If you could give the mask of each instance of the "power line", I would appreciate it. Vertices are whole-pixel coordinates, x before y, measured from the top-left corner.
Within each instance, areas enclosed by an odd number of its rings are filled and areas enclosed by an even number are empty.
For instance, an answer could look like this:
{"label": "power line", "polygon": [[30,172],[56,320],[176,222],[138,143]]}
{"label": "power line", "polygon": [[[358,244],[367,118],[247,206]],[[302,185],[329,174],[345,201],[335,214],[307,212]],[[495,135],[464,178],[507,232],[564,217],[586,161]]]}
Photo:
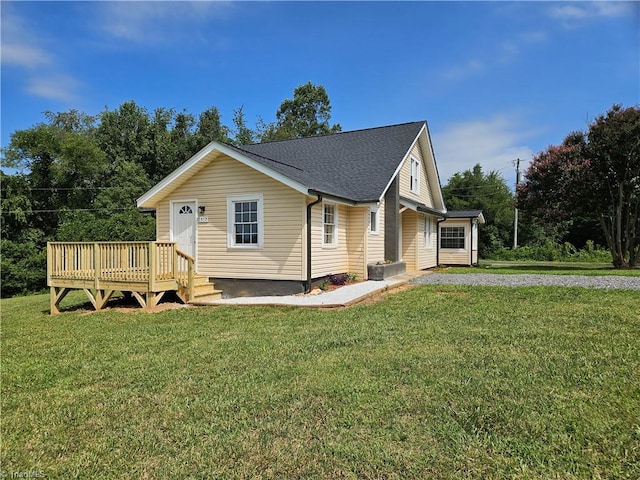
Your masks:
{"label": "power line", "polygon": [[24,210],[2,211],[0,213],[3,214],[24,214],[47,213],[65,213],[69,212],[90,211],[117,211],[130,210],[135,207],[127,207],[125,208],[104,208],[82,209],[57,209],[35,210]]}

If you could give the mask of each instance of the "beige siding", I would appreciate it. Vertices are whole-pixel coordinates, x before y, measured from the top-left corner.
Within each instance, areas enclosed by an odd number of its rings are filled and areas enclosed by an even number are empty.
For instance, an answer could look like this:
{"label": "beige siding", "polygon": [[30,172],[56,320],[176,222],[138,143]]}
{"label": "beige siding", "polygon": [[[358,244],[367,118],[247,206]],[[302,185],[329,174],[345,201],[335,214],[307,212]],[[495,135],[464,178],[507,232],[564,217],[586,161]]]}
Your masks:
{"label": "beige siding", "polygon": [[349,255],[349,265],[348,272],[356,274],[359,279],[364,279],[366,276],[366,251],[367,235],[369,216],[369,208],[348,208],[348,237],[347,244]]}
{"label": "beige siding", "polygon": [[439,225],[442,227],[465,227],[465,249],[440,249],[440,264],[447,265],[469,265],[471,253],[470,251],[471,245],[471,228],[468,221],[464,221],[446,220]]}
{"label": "beige siding", "polygon": [[416,270],[416,265],[417,221],[417,214],[411,210],[405,210],[402,214],[401,222],[402,234],[402,239],[401,258],[406,264],[407,271],[412,271]]}
{"label": "beige siding", "polygon": [[158,204],[156,208],[156,241],[171,241],[170,234],[170,209],[169,200],[165,199]]}
{"label": "beige siding", "polygon": [[[384,199],[378,208],[378,234],[372,234],[368,229],[367,248],[367,263],[374,263],[385,260],[384,255],[384,229],[385,225],[384,206]],[[368,227],[368,220],[367,222],[367,229]]]}
{"label": "beige siding", "polygon": [[431,219],[431,231],[429,245],[425,244],[425,240],[424,229],[427,216],[421,215],[418,219],[418,232],[417,236],[418,268],[419,270],[435,267],[437,264],[437,218],[432,216],[428,217]]}
{"label": "beige siding", "polygon": [[347,240],[347,229],[349,221],[348,210],[349,207],[343,205],[335,204],[337,217],[337,242],[335,246],[323,246],[323,220],[322,216],[324,202],[312,208],[312,277],[316,278],[332,274],[345,273],[349,271],[349,256]]}
{"label": "beige siding", "polygon": [[[188,180],[160,202],[157,208],[157,238],[167,241],[170,237],[170,200],[197,199],[198,205],[205,206],[208,223],[197,223],[197,263],[198,273],[212,277],[299,280],[305,280],[304,261],[305,196],[282,184],[228,157],[223,156],[215,160],[198,174]],[[231,195],[244,195],[261,194],[263,199],[264,227],[264,244],[262,248],[228,248],[227,243],[227,197]]]}
{"label": "beige siding", "polygon": [[[425,163],[419,144],[416,142],[409,155],[405,160],[403,165],[399,173],[400,187],[400,195],[407,198],[426,205],[426,206],[434,208],[433,196],[427,179]],[[412,156],[420,162],[420,167],[419,194],[412,192],[410,188],[411,162],[410,159]]]}

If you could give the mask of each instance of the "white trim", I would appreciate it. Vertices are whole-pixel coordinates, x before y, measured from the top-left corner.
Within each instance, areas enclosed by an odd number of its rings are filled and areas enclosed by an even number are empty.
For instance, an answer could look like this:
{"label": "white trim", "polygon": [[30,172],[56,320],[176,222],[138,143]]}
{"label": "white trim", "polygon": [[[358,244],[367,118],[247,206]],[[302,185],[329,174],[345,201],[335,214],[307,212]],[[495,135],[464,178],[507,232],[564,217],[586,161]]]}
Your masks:
{"label": "white trim", "polygon": [[[379,206],[370,206],[369,209],[369,217],[368,221],[369,227],[369,234],[375,235],[379,235],[380,229],[380,223]],[[372,214],[375,214],[375,231],[372,227],[372,221],[371,223]]]}
{"label": "white trim", "polygon": [[[419,196],[420,192],[420,177],[422,166],[422,162],[412,154],[409,158],[410,166],[409,172],[410,188],[410,192]],[[415,177],[414,174],[414,164],[415,166]],[[415,182],[415,188],[413,187]]]}
{"label": "white trim", "polygon": [[[459,253],[468,252],[469,250],[467,241],[468,235],[467,225],[464,223],[457,223],[459,224],[440,225],[440,232],[439,239],[440,243],[439,243],[438,247],[441,251],[444,250],[450,252],[455,252]],[[452,248],[442,247],[442,239],[443,241],[442,230],[444,228],[463,228],[463,248]]]}
{"label": "white trim", "polygon": [[158,196],[162,191],[179,178],[187,173],[200,162],[205,160],[208,155],[216,151],[228,156],[238,161],[303,194],[308,195],[308,188],[300,183],[289,178],[259,163],[245,155],[217,141],[213,141],[206,146],[144,194],[138,198],[137,203],[138,208],[143,207],[152,207],[156,205],[158,201],[154,201],[154,197]]}
{"label": "white trim", "polygon": [[[230,195],[226,197],[227,201],[227,248],[232,249],[261,249],[264,245],[264,219],[263,194],[247,194],[245,195]],[[235,244],[235,215],[234,204],[238,202],[250,202],[257,201],[258,244]]]}
{"label": "white trim", "polygon": [[[324,202],[324,200],[322,204],[321,217],[321,233],[322,235],[321,244],[323,248],[336,248],[338,245],[338,225],[339,209],[336,203],[332,202]],[[330,244],[325,242],[325,206],[330,206],[334,208],[333,236],[333,240]]]}
{"label": "white trim", "polygon": [[431,216],[423,215],[423,235],[424,249],[428,250],[433,248],[433,224]]}
{"label": "white trim", "polygon": [[170,222],[169,231],[169,237],[171,242],[175,242],[174,233],[174,204],[181,203],[194,203],[195,207],[194,214],[194,250],[193,254],[194,262],[194,267],[197,271],[198,257],[198,227],[197,214],[199,205],[197,198],[192,198],[188,199],[180,199],[170,200],[169,205],[169,224]]}

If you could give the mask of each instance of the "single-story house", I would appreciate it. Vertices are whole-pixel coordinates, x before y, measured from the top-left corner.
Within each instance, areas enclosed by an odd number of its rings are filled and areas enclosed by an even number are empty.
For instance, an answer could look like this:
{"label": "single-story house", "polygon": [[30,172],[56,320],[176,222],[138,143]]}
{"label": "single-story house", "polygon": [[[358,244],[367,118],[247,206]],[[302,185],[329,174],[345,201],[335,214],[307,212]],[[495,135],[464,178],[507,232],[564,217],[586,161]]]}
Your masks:
{"label": "single-story house", "polygon": [[479,260],[478,255],[478,225],[486,223],[481,210],[467,210],[465,211],[448,211],[446,219],[439,223],[439,237],[438,260],[438,265],[477,265]]}
{"label": "single-story house", "polygon": [[[249,145],[239,147],[213,141],[137,200],[138,208],[155,209],[157,222],[157,241],[175,241],[180,250],[194,257],[198,274],[207,276],[227,296],[258,294],[285,294],[309,290],[312,284],[334,274],[351,273],[362,279],[368,279],[368,265],[388,262],[403,263],[402,268],[411,271],[426,269],[438,265],[439,222],[448,221],[436,164],[427,123],[423,121],[320,136]],[[454,245],[455,250],[469,249],[469,263],[474,263],[471,250],[477,243],[477,235],[470,240]],[[476,232],[477,224],[470,221],[470,233]]]}

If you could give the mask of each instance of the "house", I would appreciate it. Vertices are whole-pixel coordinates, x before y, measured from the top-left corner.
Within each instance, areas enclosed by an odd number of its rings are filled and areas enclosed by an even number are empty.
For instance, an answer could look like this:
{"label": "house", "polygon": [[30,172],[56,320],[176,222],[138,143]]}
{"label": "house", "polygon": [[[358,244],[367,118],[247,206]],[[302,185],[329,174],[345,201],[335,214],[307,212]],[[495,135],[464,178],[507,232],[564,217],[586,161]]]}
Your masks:
{"label": "house", "polygon": [[[387,261],[403,263],[402,268],[411,271],[435,267],[438,262],[438,224],[447,218],[427,122],[414,122],[321,136],[234,147],[214,140],[137,200],[138,207],[156,211],[158,241],[175,241],[180,250],[194,258],[196,272],[207,277],[228,296],[303,292],[329,275],[349,272],[361,279],[368,277],[368,265]],[[465,241],[465,247],[471,248],[474,243]]]}
{"label": "house", "polygon": [[481,210],[468,210],[466,211],[449,211],[445,220],[441,221],[439,225],[438,265],[477,265],[479,260],[478,255],[478,225],[486,223]]}

